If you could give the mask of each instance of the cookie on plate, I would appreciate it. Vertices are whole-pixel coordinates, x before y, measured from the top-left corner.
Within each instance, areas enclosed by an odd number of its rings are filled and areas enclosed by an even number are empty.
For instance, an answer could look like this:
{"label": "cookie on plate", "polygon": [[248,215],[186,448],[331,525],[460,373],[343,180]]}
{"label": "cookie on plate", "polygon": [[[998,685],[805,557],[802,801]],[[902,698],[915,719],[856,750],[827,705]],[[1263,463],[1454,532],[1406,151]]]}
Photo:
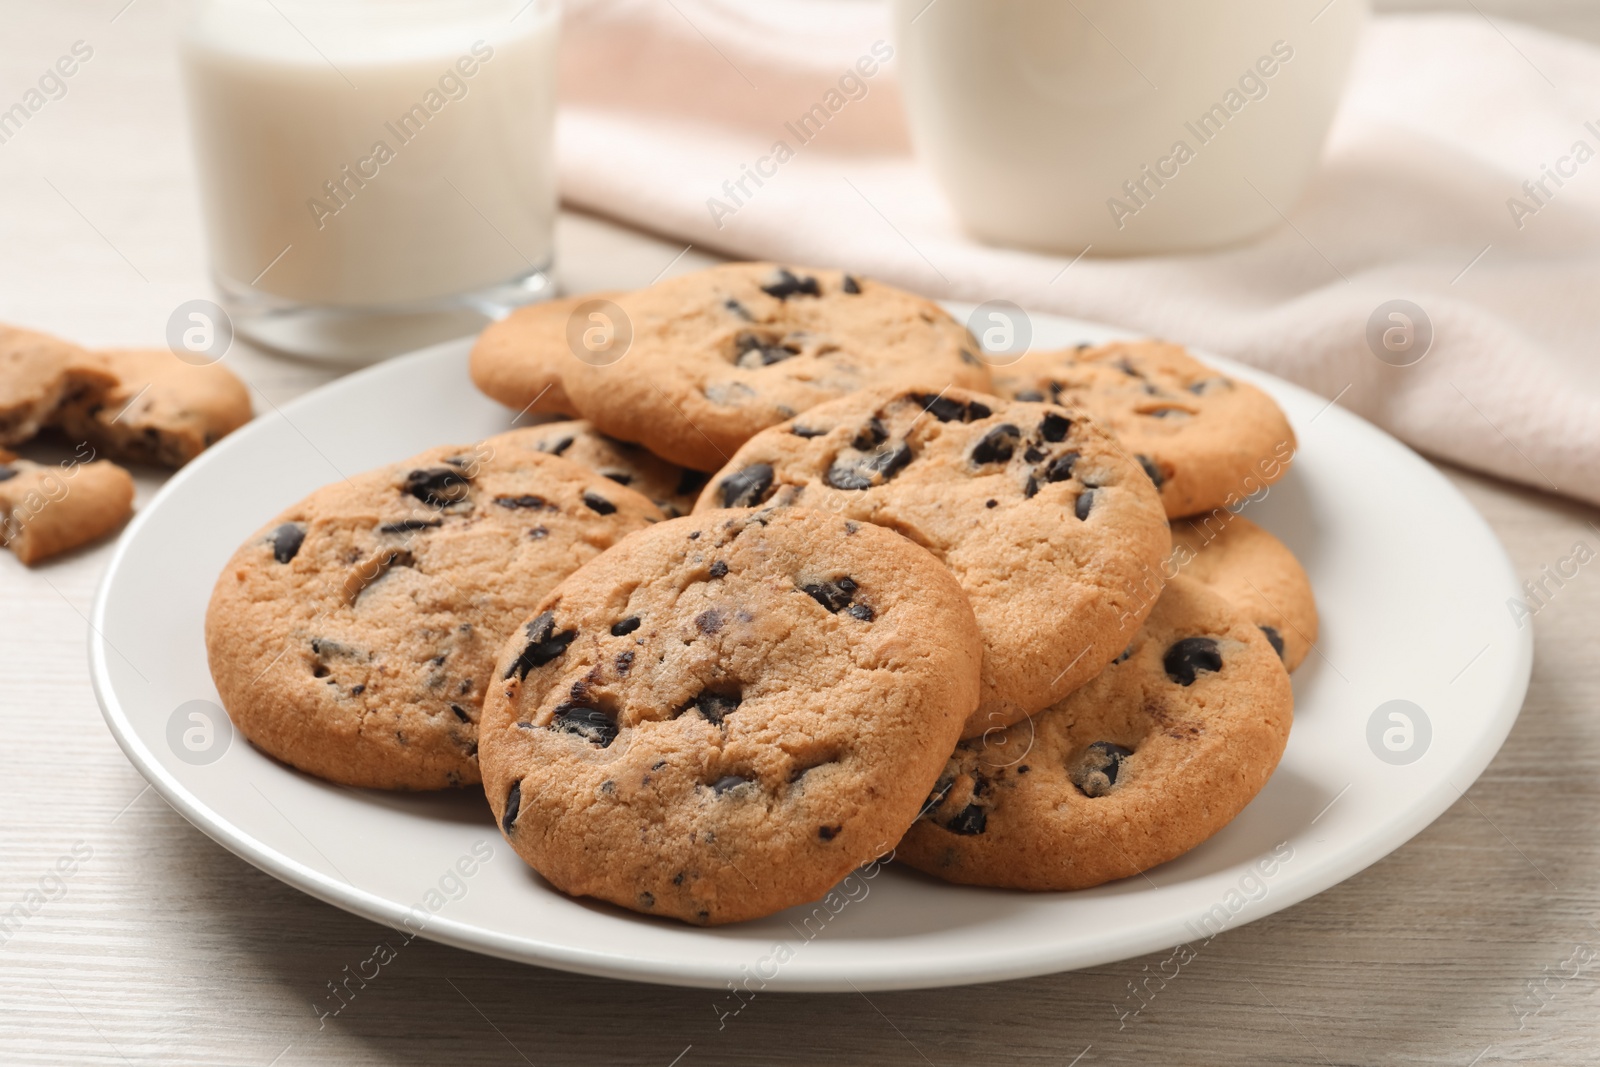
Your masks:
{"label": "cookie on plate", "polygon": [[30,462],[0,449],[0,544],[10,549],[23,564],[31,565],[98,539],[121,527],[131,514],[135,488],[128,471],[106,460],[53,465]]}
{"label": "cookie on plate", "polygon": [[1046,707],[1093,677],[1125,647],[1151,608],[1160,585],[1159,568],[1171,549],[1166,520],[1150,479],[1098,425],[1049,403],[1009,401],[956,389],[934,394],[911,390],[866,390],[809,410],[797,419],[754,436],[704,490],[696,509],[768,503],[816,508],[894,529],[930,551],[951,569],[972,603],[984,644],[983,685],[979,708],[964,729],[967,736],[1007,725]]}
{"label": "cookie on plate", "polygon": [[72,440],[85,441],[121,460],[180,467],[252,417],[251,399],[243,382],[222,364],[194,365],[184,362],[167,349],[92,350],[89,359],[114,379],[113,383],[63,404],[50,421]]}
{"label": "cookie on plate", "polygon": [[959,746],[925,805],[925,813],[899,844],[895,858],[951,882],[1034,890],[1082,889],[1144,871],[1196,847],[1233,819],[1266,783],[1284,751],[1291,723],[1293,698],[1287,673],[1261,631],[1223,597],[1189,578],[1172,579],[1127,654],[1066,700],[1025,722]]}
{"label": "cookie on plate", "polygon": [[751,436],[807,409],[860,388],[879,385],[913,386],[935,392],[949,386],[987,390],[990,376],[968,331],[935,303],[894,288],[837,271],[787,268],[768,263],[734,263],[667,280],[640,291],[612,295],[632,335],[624,356],[603,366],[572,357],[564,334],[554,355],[542,350],[538,365],[559,364],[561,381],[574,408],[606,435],[639,443],[668,460],[696,470],[717,470]]}
{"label": "cookie on plate", "polygon": [[212,674],[231,719],[256,746],[285,762],[330,781],[373,788],[432,789],[478,782],[477,721],[501,644],[534,604],[564,577],[627,534],[663,517],[645,497],[565,460],[530,450],[448,445],[326,487],[284,511],[236,552],[219,577],[207,613],[206,640]]}
{"label": "cookie on plate", "polygon": [[557,889],[707,926],[753,918],[819,898],[854,868],[887,852],[916,816],[977,700],[978,664],[976,625],[958,585],[930,554],[889,531],[818,511],[722,509],[661,523],[626,539],[560,584],[505,646],[480,728],[484,784],[494,814],[512,847]]}
{"label": "cookie on plate", "polygon": [[84,350],[71,343],[45,334],[0,324],[0,446],[18,444],[34,436],[45,425],[60,406],[81,396],[110,387],[116,381],[110,373],[95,364]]}
{"label": "cookie on plate", "polygon": [[1308,575],[1290,550],[1274,536],[1243,517],[1224,511],[1214,516],[1172,522],[1173,570],[1210,586],[1240,608],[1261,629],[1291,672],[1299,666],[1318,637],[1318,616]]}
{"label": "cookie on plate", "polygon": [[1096,418],[1144,465],[1158,487],[1168,516],[1187,516],[1234,505],[1283,477],[1296,448],[1295,436],[1279,406],[1264,392],[1204,365],[1179,345],[1142,340],[1030,353],[994,374],[994,389],[1002,395],[1019,399],[1052,401]]}
{"label": "cookie on plate", "polygon": [[587,321],[574,321],[574,314],[585,302],[614,299],[618,293],[603,292],[549,300],[519,308],[486,328],[476,341],[469,357],[469,372],[474,383],[484,394],[523,413],[571,415],[577,413],[562,384],[562,368],[577,359],[569,342],[569,330],[576,330],[581,345],[582,331],[591,327]]}
{"label": "cookie on plate", "polygon": [[690,513],[709,476],[671,463],[638,446],[603,435],[583,419],[542,424],[502,434],[490,440],[504,440],[568,459],[646,495],[670,518]]}

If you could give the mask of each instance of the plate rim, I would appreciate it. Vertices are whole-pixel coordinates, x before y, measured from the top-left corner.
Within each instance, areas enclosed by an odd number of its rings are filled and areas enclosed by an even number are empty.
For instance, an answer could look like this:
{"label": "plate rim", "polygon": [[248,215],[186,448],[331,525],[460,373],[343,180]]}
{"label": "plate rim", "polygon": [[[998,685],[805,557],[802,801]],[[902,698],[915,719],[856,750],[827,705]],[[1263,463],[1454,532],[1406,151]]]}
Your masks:
{"label": "plate rim", "polygon": [[[337,880],[260,842],[189,792],[140,739],[111,682],[108,641],[103,637],[111,590],[135,536],[163,503],[207,464],[226,461],[225,440],[170,477],[120,534],[96,588],[86,639],[92,687],[107,727],[130,762],[179,814],[228,851],[288,885],[335,907],[402,932],[410,909],[379,894]],[[849,977],[786,973],[768,985],[781,991],[904,990],[980,984],[1087,968],[1134,957],[1182,943],[1183,915],[1175,912],[1133,932],[1102,933],[1065,963],[1049,947],[1003,946],[974,956],[958,971],[897,969],[891,954],[853,963]],[[1507,688],[1493,701],[1497,710],[1489,725],[1455,765],[1471,772],[1463,787],[1448,776],[1410,804],[1405,817],[1390,824],[1367,848],[1325,858],[1238,915],[1226,928],[1231,930],[1298,904],[1335,886],[1393,853],[1432,823],[1470,788],[1497,754],[1519,716],[1531,678],[1534,636],[1530,627],[1518,631]],[[601,977],[673,986],[721,989],[729,978],[721,963],[683,956],[667,968],[654,959],[495,932],[442,915],[433,915],[417,936],[506,960]],[[395,373],[395,367],[467,351],[471,337],[440,342],[347,374],[273,408],[284,421],[329,390],[358,389],[370,377]],[[1465,506],[1494,548],[1494,564],[1508,588],[1516,588],[1514,568],[1503,544],[1471,501],[1419,452],[1346,409],[1342,413],[1419,459]],[[1258,369],[1194,348],[1196,356],[1240,378],[1325,401],[1309,390]],[[1136,332],[1059,315],[1027,313],[1112,337],[1138,337]],[[267,432],[269,417],[236,430],[238,436]],[[942,303],[959,316],[976,305],[947,301]]]}

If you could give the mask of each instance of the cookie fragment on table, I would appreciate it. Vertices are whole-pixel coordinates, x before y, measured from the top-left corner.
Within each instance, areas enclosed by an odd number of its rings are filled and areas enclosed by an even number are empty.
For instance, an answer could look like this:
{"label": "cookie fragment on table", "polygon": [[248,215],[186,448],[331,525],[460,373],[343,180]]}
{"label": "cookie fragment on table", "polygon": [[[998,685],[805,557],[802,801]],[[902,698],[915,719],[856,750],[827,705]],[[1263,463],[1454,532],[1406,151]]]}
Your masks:
{"label": "cookie fragment on table", "polygon": [[71,440],[85,441],[109,455],[127,461],[179,468],[252,417],[251,401],[244,383],[222,364],[195,365],[185,362],[166,349],[114,349],[87,352],[87,359],[111,379],[103,388],[84,391],[62,404],[49,421]]}
{"label": "cookie fragment on table", "polygon": [[47,334],[0,324],[0,446],[15,445],[34,437],[62,405],[102,391],[115,383],[115,377],[79,346]]}
{"label": "cookie fragment on table", "polygon": [[128,471],[104,459],[85,463],[41,464],[16,457],[0,449],[0,543],[11,550],[23,564],[32,565],[95,540],[120,528],[131,514],[135,489]]}

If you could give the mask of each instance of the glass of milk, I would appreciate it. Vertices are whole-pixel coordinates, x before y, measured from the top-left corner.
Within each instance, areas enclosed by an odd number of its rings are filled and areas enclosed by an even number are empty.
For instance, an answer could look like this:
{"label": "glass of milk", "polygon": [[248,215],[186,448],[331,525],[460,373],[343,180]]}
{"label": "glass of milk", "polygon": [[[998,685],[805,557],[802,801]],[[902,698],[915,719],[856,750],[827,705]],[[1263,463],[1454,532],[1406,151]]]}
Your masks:
{"label": "glass of milk", "polygon": [[553,141],[559,12],[554,0],[203,0],[195,6],[182,40],[182,55],[212,268],[237,333],[269,347],[299,355],[349,361],[368,360],[474,331],[488,319],[550,294],[557,192]]}
{"label": "glass of milk", "polygon": [[1202,249],[1243,241],[1276,225],[1295,203],[1317,163],[1366,15],[1367,0],[892,0],[903,87],[914,143],[968,230],[985,241],[1076,255],[1159,253]]}

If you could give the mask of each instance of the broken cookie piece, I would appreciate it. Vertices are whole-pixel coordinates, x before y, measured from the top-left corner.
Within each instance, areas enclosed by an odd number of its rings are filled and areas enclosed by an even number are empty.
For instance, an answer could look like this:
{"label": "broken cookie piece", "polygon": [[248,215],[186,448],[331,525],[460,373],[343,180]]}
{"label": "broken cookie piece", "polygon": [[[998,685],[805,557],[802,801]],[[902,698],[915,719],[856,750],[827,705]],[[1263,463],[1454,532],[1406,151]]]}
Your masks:
{"label": "broken cookie piece", "polygon": [[49,422],[74,441],[84,441],[119,459],[178,468],[253,416],[248,391],[241,380],[221,364],[195,365],[182,361],[166,349],[95,350],[84,355],[107,378],[105,387],[84,391],[63,404]]}
{"label": "broken cookie piece", "polygon": [[33,463],[0,449],[0,543],[11,550],[23,564],[33,564],[95,540],[120,528],[131,514],[134,490],[129,472],[106,460],[58,465]]}

